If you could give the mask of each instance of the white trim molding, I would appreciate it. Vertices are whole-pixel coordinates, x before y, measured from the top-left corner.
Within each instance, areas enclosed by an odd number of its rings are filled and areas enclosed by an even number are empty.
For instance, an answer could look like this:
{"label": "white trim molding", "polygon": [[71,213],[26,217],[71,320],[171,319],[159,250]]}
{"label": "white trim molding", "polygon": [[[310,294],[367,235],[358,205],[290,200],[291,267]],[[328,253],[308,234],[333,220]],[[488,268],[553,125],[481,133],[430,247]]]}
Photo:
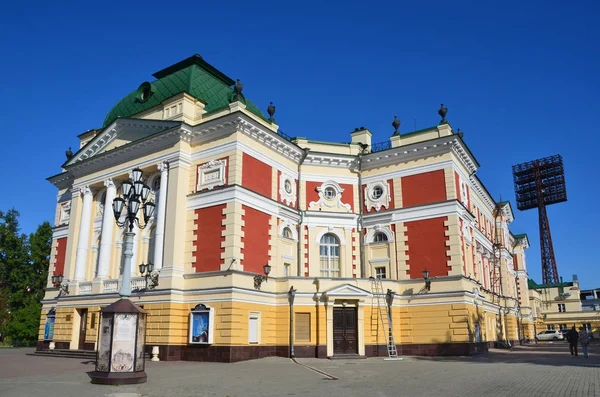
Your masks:
{"label": "white trim molding", "polygon": [[[352,205],[342,202],[342,195],[344,190],[336,181],[332,180],[328,180],[323,182],[321,186],[317,187],[317,191],[319,196],[319,200],[317,201],[310,202],[309,209],[314,210],[324,206],[331,208],[343,208],[350,213]],[[333,192],[333,196],[330,197],[330,192]]]}
{"label": "white trim molding", "polygon": [[284,204],[295,206],[297,198],[297,185],[292,177],[283,172],[282,171],[279,180],[279,194],[282,202],[286,203]]}
{"label": "white trim molding", "polygon": [[388,239],[387,243],[391,243],[391,242],[395,241],[394,234],[389,227],[389,225],[385,225],[377,224],[372,227],[369,231],[365,237],[365,241],[364,246],[376,243],[372,241],[376,233],[380,232],[385,234]]}
{"label": "white trim molding", "polygon": [[339,239],[341,247],[346,245],[346,240],[344,234],[344,232],[341,232],[336,228],[332,226],[327,226],[322,230],[318,233],[315,239],[315,243],[319,244],[321,243],[321,239],[324,235],[329,233],[333,234]]}
{"label": "white trim molding", "polygon": [[198,165],[197,174],[197,182],[196,190],[199,191],[206,189],[211,190],[216,187],[221,186],[226,184],[227,160],[212,160],[199,166]]}

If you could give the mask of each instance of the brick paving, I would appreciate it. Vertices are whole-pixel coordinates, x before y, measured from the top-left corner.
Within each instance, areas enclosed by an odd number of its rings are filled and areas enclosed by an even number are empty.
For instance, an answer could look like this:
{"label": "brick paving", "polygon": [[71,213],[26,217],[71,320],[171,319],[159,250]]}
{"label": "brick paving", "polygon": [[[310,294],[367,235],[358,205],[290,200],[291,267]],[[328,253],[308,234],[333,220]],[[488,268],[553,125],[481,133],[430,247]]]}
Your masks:
{"label": "brick paving", "polygon": [[[401,361],[385,361],[380,358],[360,360],[338,360],[298,359],[300,366],[284,358],[270,358],[232,364],[177,362],[147,362],[148,383],[142,385],[122,386],[91,385],[85,372],[93,370],[93,364],[74,359],[33,357],[24,355],[28,349],[0,349],[0,396],[83,396],[135,397],[142,396],[209,396],[236,397],[271,396],[382,397],[403,396],[426,397],[445,396],[511,396],[600,396],[600,344],[592,345],[590,358],[571,358],[565,342],[521,346],[510,350],[495,350],[486,355],[471,357],[406,357]],[[324,373],[339,380],[328,380]],[[308,366],[321,372],[310,370]]]}

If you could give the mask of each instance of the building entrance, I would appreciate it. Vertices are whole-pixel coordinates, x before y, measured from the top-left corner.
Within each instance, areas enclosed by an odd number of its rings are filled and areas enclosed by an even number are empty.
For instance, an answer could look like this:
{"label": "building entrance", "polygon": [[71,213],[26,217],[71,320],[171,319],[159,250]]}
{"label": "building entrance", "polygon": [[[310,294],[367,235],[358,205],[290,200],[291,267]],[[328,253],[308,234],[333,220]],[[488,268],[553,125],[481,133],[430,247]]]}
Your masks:
{"label": "building entrance", "polygon": [[334,354],[358,354],[357,314],[357,307],[333,307],[333,330]]}

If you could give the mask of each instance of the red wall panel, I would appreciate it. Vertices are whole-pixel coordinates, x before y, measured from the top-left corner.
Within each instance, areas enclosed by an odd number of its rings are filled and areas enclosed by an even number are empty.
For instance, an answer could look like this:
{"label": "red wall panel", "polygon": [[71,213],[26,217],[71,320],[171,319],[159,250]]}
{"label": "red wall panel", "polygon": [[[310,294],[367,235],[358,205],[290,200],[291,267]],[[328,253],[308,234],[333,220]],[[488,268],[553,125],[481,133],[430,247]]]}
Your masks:
{"label": "red wall panel", "polygon": [[244,205],[243,207],[244,213],[243,217],[244,225],[242,229],[244,232],[244,237],[242,237],[244,258],[241,262],[244,267],[244,271],[252,272],[264,274],[263,266],[268,263],[270,258],[269,253],[270,244],[269,239],[269,234],[270,224],[269,226],[270,215]]}
{"label": "red wall panel", "polygon": [[450,248],[445,245],[448,238],[445,234],[447,228],[444,224],[448,217],[435,218],[408,222],[404,224],[407,229],[406,233],[407,237],[409,274],[411,279],[422,278],[422,273],[424,269],[429,270],[430,277],[443,276],[447,276],[451,268],[447,263],[449,256],[447,253]]}
{"label": "red wall panel", "polygon": [[64,269],[65,265],[66,257],[67,237],[57,238],[54,269],[53,275],[64,275]]}
{"label": "red wall panel", "polygon": [[220,266],[223,262],[221,255],[224,251],[220,244],[226,239],[222,236],[222,232],[226,227],[222,224],[226,216],[222,213],[226,206],[224,204],[195,210],[196,218],[194,222],[198,227],[194,232],[196,239],[194,243],[195,247],[193,254],[194,261],[192,265],[196,270],[196,272],[215,271],[220,270]]}
{"label": "red wall panel", "polygon": [[407,207],[444,201],[447,199],[444,172],[443,170],[434,171],[408,176],[401,178],[403,206]]}
{"label": "red wall panel", "polygon": [[267,197],[272,198],[272,167],[264,163],[245,153],[243,154],[242,175],[242,185],[248,189]]}

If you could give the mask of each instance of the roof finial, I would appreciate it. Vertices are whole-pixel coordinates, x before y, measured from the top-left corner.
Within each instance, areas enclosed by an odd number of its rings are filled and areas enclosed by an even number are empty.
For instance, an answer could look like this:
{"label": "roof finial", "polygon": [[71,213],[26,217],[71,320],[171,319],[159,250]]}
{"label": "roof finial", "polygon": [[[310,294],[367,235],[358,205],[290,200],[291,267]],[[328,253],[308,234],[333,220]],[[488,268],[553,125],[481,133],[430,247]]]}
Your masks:
{"label": "roof finial", "polygon": [[459,127],[457,130],[457,135],[461,138],[463,138],[464,134],[460,129]]}
{"label": "roof finial", "polygon": [[446,113],[447,115],[448,110],[445,106],[444,108],[444,104],[441,104],[441,106],[439,110],[438,109],[438,113],[442,119],[439,124],[446,124],[449,122],[445,119]]}
{"label": "roof finial", "polygon": [[393,120],[392,125],[395,129],[393,135],[400,135],[399,128],[401,124],[401,120],[397,119],[397,116],[395,115]]}
{"label": "roof finial", "polygon": [[240,79],[238,78],[234,86],[234,94],[233,101],[239,101],[242,97],[243,84],[241,82],[240,84]]}
{"label": "roof finial", "polygon": [[67,158],[67,161],[71,160],[73,156],[73,153],[70,146],[66,152],[65,150],[65,154]]}
{"label": "roof finial", "polygon": [[269,115],[269,121],[274,121],[273,115],[274,116],[276,110],[276,106],[272,104],[274,103],[271,101],[267,109],[267,111]]}

